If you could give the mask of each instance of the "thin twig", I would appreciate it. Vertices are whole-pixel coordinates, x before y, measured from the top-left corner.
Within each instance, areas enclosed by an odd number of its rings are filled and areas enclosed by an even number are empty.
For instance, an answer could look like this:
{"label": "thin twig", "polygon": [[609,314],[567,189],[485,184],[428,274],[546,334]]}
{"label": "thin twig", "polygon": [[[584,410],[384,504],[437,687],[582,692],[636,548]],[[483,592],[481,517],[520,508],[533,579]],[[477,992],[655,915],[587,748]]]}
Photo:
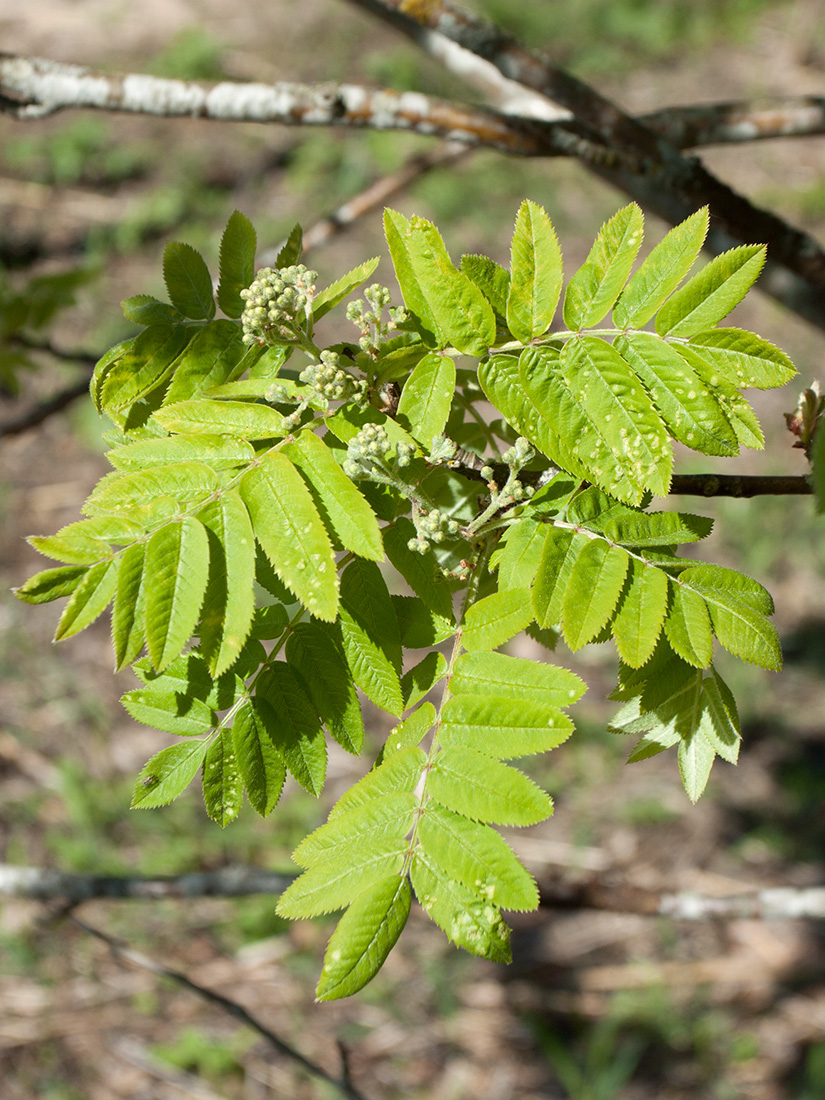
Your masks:
{"label": "thin twig", "polygon": [[133,950],[101,930],[72,915],[67,918],[84,932],[104,942],[115,956],[162,977],[169,979],[196,994],[202,999],[218,1006],[231,1016],[254,1030],[282,1055],[290,1059],[314,1076],[330,1084],[352,1100],[365,1100],[364,1096],[344,1076],[340,1079],[329,1074],[322,1067],[311,1061],[265,1026],[241,1005],[218,993],[193,981],[186,975]]}
{"label": "thin twig", "polygon": [[20,434],[41,424],[51,416],[64,409],[76,400],[89,393],[89,378],[84,378],[60,391],[51,397],[39,403],[19,416],[4,423],[0,423],[0,439],[7,436]]}
{"label": "thin twig", "polygon": [[155,900],[176,898],[183,899],[208,896],[221,897],[236,897],[257,894],[279,895],[295,879],[294,875],[267,871],[252,867],[240,867],[170,876],[145,877],[137,875],[117,876],[67,873],[48,869],[0,864],[0,895],[46,900],[60,899],[75,904],[97,898],[105,898],[114,900],[135,899]]}
{"label": "thin twig", "polygon": [[696,474],[694,475],[675,475],[671,481],[670,495],[697,495],[705,497],[716,497],[720,496],[746,498],[768,495],[810,495],[814,490],[806,477],[798,475],[732,475]]}

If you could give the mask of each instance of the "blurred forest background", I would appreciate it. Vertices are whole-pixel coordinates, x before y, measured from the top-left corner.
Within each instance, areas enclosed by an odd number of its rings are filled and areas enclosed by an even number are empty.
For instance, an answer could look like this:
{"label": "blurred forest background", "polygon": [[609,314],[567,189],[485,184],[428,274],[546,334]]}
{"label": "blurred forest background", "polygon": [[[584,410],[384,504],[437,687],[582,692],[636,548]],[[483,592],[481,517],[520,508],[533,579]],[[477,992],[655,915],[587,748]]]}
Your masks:
{"label": "blurred forest background", "polygon": [[[515,919],[514,962],[509,970],[460,955],[419,912],[376,981],[350,1002],[315,1006],[312,989],[332,921],[282,923],[269,896],[234,900],[87,903],[80,916],[242,1004],[301,1052],[338,1074],[338,1039],[347,1046],[353,1079],[367,1098],[641,1100],[814,1100],[825,1095],[825,960],[820,925],[746,920],[687,924],[627,913],[541,910]],[[749,572],[772,590],[787,660],[781,676],[724,665],[742,711],[745,747],[737,769],[718,763],[701,804],[689,806],[670,753],[625,769],[626,745],[605,732],[615,657],[607,646],[559,657],[589,682],[572,741],[534,772],[557,800],[554,819],[513,839],[538,881],[616,880],[652,890],[729,894],[764,885],[820,885],[825,871],[825,537],[808,498],[679,501],[680,507],[717,516],[717,529],[699,553]],[[164,811],[128,812],[131,787],[140,765],[161,747],[161,735],[134,724],[117,702],[133,676],[113,676],[107,620],[55,649],[55,607],[23,607],[8,592],[41,566],[22,538],[68,524],[103,471],[101,425],[88,400],[82,398],[38,427],[0,441],[0,859],[75,872],[165,874],[242,864],[289,871],[289,852],[365,762],[334,755],[322,806],[294,788],[267,822],[247,810],[225,833],[209,822],[194,790]],[[40,277],[82,269],[75,302],[44,331],[55,347],[95,356],[132,332],[118,305],[129,294],[163,294],[160,256],[168,239],[186,240],[216,266],[220,230],[236,207],[253,219],[262,248],[277,246],[297,220],[306,227],[433,143],[413,136],[67,112],[42,122],[0,121],[0,297],[36,294]],[[335,1094],[219,1010],[145,971],[125,966],[77,928],[52,921],[42,903],[6,898],[0,907],[0,1079],[6,1100],[112,1100],[123,1097],[325,1100]],[[27,5],[0,0],[3,49],[101,68],[197,79],[344,81],[463,97],[473,95],[399,36],[340,0],[142,0],[41,0]],[[825,11],[820,0],[477,0],[472,6],[636,114],[670,104],[821,93],[825,76]],[[569,160],[518,160],[484,149],[422,177],[390,204],[436,221],[454,257],[479,250],[506,262],[513,217],[524,196],[544,205],[557,227],[569,273],[583,259],[602,221],[627,200]],[[701,150],[703,161],[742,193],[825,240],[825,138],[777,140]],[[800,368],[799,384],[754,398],[768,440],[766,450],[733,462],[680,456],[680,472],[805,473],[782,417],[813,377],[825,382],[823,334],[755,291],[735,320],[780,345]],[[83,377],[84,364],[42,354],[11,383],[18,347],[0,346],[0,424]],[[311,254],[311,263],[327,281],[384,248],[379,208]],[[666,228],[650,216],[648,248]],[[372,712],[375,750],[387,730]]]}

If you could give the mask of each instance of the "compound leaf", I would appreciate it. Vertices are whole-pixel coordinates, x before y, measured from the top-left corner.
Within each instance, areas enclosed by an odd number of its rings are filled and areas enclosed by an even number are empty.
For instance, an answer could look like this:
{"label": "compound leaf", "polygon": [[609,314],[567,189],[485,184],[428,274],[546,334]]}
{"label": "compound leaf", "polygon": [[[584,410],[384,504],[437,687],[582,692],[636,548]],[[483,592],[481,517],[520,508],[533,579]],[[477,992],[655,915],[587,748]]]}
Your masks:
{"label": "compound leaf", "polygon": [[207,531],[209,542],[209,574],[202,611],[200,631],[201,649],[214,677],[218,677],[235,663],[250,632],[254,614],[255,540],[247,508],[236,491],[227,491],[197,514]]}
{"label": "compound leaf", "polygon": [[401,646],[398,625],[392,601],[380,571],[374,563],[355,559],[344,571],[341,582],[341,602],[340,621],[343,646],[355,682],[376,705],[397,716],[403,712],[403,701],[400,684]]}
{"label": "compound leaf", "polygon": [[450,690],[456,696],[461,694],[482,695],[486,691],[493,695],[521,702],[528,701],[550,707],[565,707],[573,704],[584,694],[586,687],[579,677],[566,669],[523,658],[513,657],[498,653],[472,652],[462,654],[457,661],[450,682]]}
{"label": "compound leaf", "polygon": [[321,720],[335,740],[350,753],[359,754],[363,746],[364,726],[356,691],[350,675],[338,635],[333,639],[330,629],[317,622],[295,624],[287,640],[285,652],[287,661],[297,673]]}
{"label": "compound leaf", "polygon": [[408,843],[404,838],[391,837],[377,837],[369,846],[357,846],[347,851],[347,861],[326,861],[303,872],[280,897],[276,911],[280,916],[291,919],[299,919],[322,915],[347,907],[364,891],[389,876],[400,876]]}

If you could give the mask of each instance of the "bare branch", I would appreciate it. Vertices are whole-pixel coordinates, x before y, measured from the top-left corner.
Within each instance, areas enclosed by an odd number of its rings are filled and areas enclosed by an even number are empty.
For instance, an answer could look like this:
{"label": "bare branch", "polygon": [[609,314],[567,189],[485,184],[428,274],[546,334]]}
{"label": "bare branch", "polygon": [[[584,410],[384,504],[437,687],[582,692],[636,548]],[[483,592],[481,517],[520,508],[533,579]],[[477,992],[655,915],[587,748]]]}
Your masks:
{"label": "bare branch", "polygon": [[105,943],[116,957],[157,975],[171,980],[194,993],[202,999],[218,1006],[235,1019],[256,1031],[279,1053],[293,1061],[315,1077],[328,1083],[352,1100],[365,1100],[362,1093],[356,1090],[348,1079],[348,1068],[344,1072],[344,1076],[340,1079],[333,1077],[320,1066],[308,1059],[266,1027],[240,1004],[206,987],[200,985],[181,972],[172,969],[130,948],[101,930],[71,915],[70,920],[81,930]]}
{"label": "bare branch", "polygon": [[707,497],[716,497],[720,496],[746,498],[767,495],[810,495],[813,491],[811,484],[805,476],[797,475],[731,475],[698,474],[694,475],[675,475],[671,481],[670,495],[697,495]]}
{"label": "bare branch", "polygon": [[266,871],[251,867],[238,867],[206,872],[197,872],[175,876],[144,877],[140,876],[112,876],[66,873],[55,870],[0,864],[0,895],[46,900],[61,899],[69,903],[78,904],[95,898],[152,900],[176,898],[180,899],[209,896],[232,897],[265,894],[277,895],[283,892],[296,876]]}
{"label": "bare branch", "polygon": [[0,424],[0,439],[9,436],[19,434],[38,426],[51,416],[61,411],[78,399],[89,394],[89,377],[74,383],[45,400],[39,403],[19,416]]}
{"label": "bare branch", "polygon": [[666,108],[638,117],[638,121],[673,146],[682,149],[718,144],[738,143],[787,137],[799,137],[825,134],[825,98],[809,96],[776,98],[752,101],[704,104]]}
{"label": "bare branch", "polygon": [[[589,168],[674,224],[707,203],[715,220],[709,244],[715,252],[740,243],[767,243],[771,260],[759,286],[819,327],[825,327],[825,251],[814,238],[755,205],[712,175],[696,158],[687,158],[665,140],[577,78],[521,46],[515,39],[471,14],[440,0],[349,0],[356,5],[394,25],[427,52],[445,59],[444,40],[492,64],[504,75],[569,110],[584,130],[584,145],[575,153]],[[603,144],[607,155],[591,161],[589,148]],[[776,275],[775,267],[785,268]]]}

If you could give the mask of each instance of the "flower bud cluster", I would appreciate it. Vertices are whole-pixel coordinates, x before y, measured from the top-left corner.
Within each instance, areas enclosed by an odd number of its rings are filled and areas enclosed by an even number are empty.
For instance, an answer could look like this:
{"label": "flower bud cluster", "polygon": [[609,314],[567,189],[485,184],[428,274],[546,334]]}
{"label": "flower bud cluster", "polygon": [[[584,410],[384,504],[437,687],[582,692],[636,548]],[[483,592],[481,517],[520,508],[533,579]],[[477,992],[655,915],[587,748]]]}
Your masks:
{"label": "flower bud cluster", "polygon": [[414,510],[413,518],[418,537],[408,540],[408,549],[423,555],[428,552],[431,543],[440,543],[448,536],[456,536],[459,532],[459,524],[435,507],[429,511]]}
{"label": "flower bud cluster", "polygon": [[305,335],[312,311],[311,305],[315,292],[316,273],[301,264],[278,269],[266,268],[261,270],[249,288],[240,291],[240,295],[246,304],[242,315],[243,341],[247,344],[272,344],[300,341]]}
{"label": "flower bud cluster", "polygon": [[347,400],[357,395],[364,396],[367,386],[366,380],[356,378],[343,368],[340,357],[337,352],[326,350],[320,353],[320,362],[311,364],[302,371],[299,376],[300,381],[312,387],[319,396],[327,400]]}
{"label": "flower bud cluster", "polygon": [[392,475],[396,469],[408,466],[415,453],[415,445],[402,442],[393,443],[389,438],[385,426],[377,424],[366,424],[348,444],[348,455],[342,467],[350,478],[366,477],[387,483],[392,483]]}
{"label": "flower bud cluster", "polygon": [[365,299],[358,299],[347,306],[346,317],[360,329],[359,345],[363,351],[375,351],[381,341],[387,339],[391,331],[408,318],[404,308],[389,307],[389,322],[383,320],[384,309],[390,306],[391,294],[389,289],[379,284],[373,284],[364,291]]}

